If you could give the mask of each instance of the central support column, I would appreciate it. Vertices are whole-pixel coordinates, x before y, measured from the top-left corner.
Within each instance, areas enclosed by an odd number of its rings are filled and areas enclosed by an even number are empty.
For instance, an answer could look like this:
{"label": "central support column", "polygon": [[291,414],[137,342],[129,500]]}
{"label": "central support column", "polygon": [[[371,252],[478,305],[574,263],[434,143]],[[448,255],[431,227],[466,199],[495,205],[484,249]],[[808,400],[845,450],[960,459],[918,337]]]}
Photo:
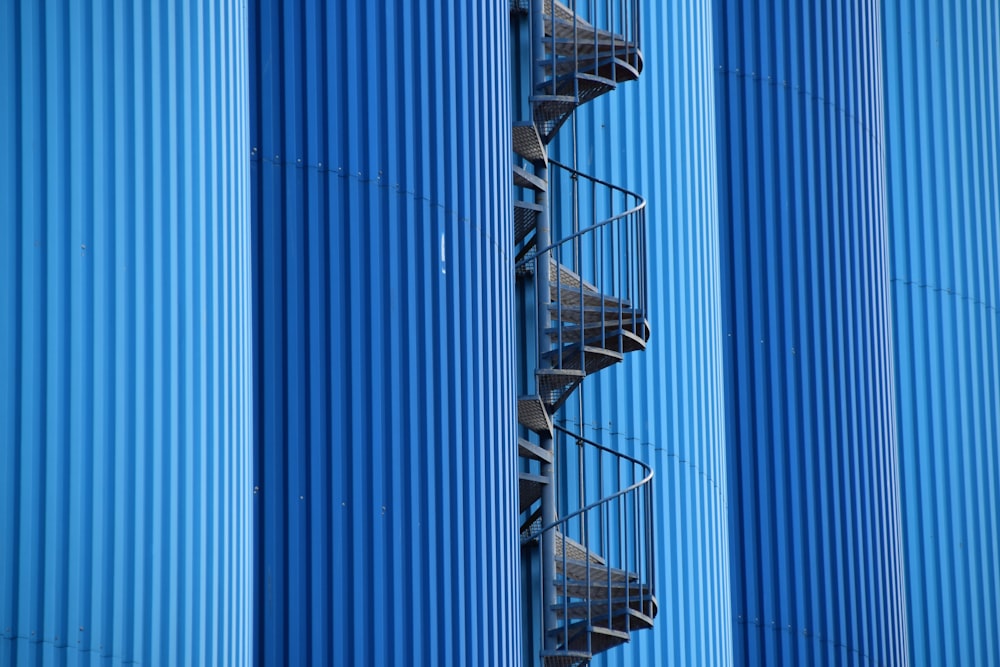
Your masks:
{"label": "central support column", "polygon": [[[536,304],[536,319],[538,330],[538,359],[536,367],[540,369],[549,367],[549,362],[542,356],[546,349],[547,330],[550,326],[549,309],[550,297],[549,274],[549,253],[545,252],[540,255],[535,278]],[[554,628],[556,621],[553,606],[555,602],[555,535],[553,530],[547,530],[541,536],[542,603],[545,629]],[[541,503],[541,523],[543,527],[550,525],[556,521],[554,446],[553,438],[541,436],[539,445],[553,455],[551,461],[541,463],[541,473],[547,481],[542,490]],[[539,214],[536,229],[536,247],[544,251],[551,243],[548,198],[546,192],[537,192],[535,201],[543,207]],[[544,635],[543,640],[546,651],[555,648],[557,638]],[[541,167],[536,169],[536,174],[547,181],[547,168]]]}
{"label": "central support column", "polygon": [[[543,208],[537,217],[535,243],[540,252],[535,278],[538,357],[536,369],[549,368],[549,363],[542,356],[546,350],[547,330],[550,326],[549,309],[550,297],[549,274],[549,254],[546,250],[551,244],[550,212],[547,192],[536,192],[535,201]],[[547,635],[548,629],[555,627],[555,534],[553,530],[547,530],[541,536],[540,570],[542,579],[542,611],[545,633],[542,638],[544,650],[556,649],[557,637]],[[542,490],[541,503],[541,523],[543,527],[551,525],[556,519],[554,445],[553,438],[542,436],[540,440],[540,447],[553,454],[551,462],[542,462],[541,473],[547,480]],[[532,0],[531,10],[532,58],[532,92],[546,76],[542,64],[544,56],[544,29],[543,0]],[[541,179],[548,181],[547,167],[543,164],[536,164],[535,173]]]}

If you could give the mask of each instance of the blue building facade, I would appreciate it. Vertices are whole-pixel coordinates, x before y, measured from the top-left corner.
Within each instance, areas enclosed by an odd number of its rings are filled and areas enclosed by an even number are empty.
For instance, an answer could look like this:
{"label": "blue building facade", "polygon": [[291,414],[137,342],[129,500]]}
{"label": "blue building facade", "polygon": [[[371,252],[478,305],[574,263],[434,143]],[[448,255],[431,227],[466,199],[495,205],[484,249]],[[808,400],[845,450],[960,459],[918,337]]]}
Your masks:
{"label": "blue building facade", "polygon": [[821,2],[731,2],[715,2],[716,95],[720,237],[728,447],[734,658],[739,665],[904,665],[908,664],[893,374],[884,167],[883,109],[880,88],[881,41],[879,3],[862,2],[836,7]]}
{"label": "blue building facade", "polygon": [[254,346],[255,665],[515,664],[520,651],[514,466],[513,299],[509,94],[507,75],[508,11],[498,3],[324,2],[250,2],[251,165],[253,186]]}
{"label": "blue building facade", "polygon": [[1000,597],[1000,453],[997,448],[1000,425],[1000,338],[997,307],[1000,294],[1000,183],[998,179],[1000,11],[993,5],[885,2],[883,9],[884,69],[891,289],[893,298],[897,429],[899,439],[911,654],[913,665],[983,665],[1000,663],[1000,642],[995,625]]}
{"label": "blue building facade", "polygon": [[295,0],[42,3],[12,0],[0,12],[0,242],[0,665],[98,664],[341,665],[1000,665],[995,620],[1000,593],[998,292],[1000,10],[983,5],[883,2],[521,0],[429,3]]}
{"label": "blue building facade", "polygon": [[244,150],[248,131],[246,59],[246,16],[243,8],[228,2],[70,3],[59,5],[17,1],[0,6],[0,143],[7,155],[0,170],[0,228],[5,240],[0,255],[0,665],[246,664],[251,658],[252,578],[250,232],[249,167]]}

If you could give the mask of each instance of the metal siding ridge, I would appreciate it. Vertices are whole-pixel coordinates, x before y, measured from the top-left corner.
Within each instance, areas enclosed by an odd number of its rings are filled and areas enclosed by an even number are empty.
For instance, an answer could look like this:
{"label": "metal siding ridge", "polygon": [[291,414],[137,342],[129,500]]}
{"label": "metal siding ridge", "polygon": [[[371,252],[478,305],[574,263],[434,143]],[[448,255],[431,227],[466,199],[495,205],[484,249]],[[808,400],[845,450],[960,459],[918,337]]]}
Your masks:
{"label": "metal siding ridge", "polygon": [[[3,228],[10,233],[11,272],[0,289],[6,312],[0,342],[18,356],[0,385],[0,412],[12,429],[0,438],[7,521],[0,528],[0,541],[17,546],[0,555],[0,664],[171,662],[241,664],[249,658],[248,633],[238,631],[248,620],[251,581],[244,557],[249,535],[249,375],[246,243],[249,226],[244,155],[246,97],[240,57],[227,54],[224,46],[245,40],[245,14],[219,6],[171,5],[172,30],[155,36],[146,29],[164,8],[73,7],[43,12],[34,2],[6,4],[0,34],[9,52],[1,72],[5,90],[17,93],[0,105],[3,132],[21,138],[7,143],[19,168],[0,177]],[[222,136],[204,133],[216,124],[240,128]],[[211,90],[203,75],[216,62]],[[208,409],[227,399],[228,410]]]}
{"label": "metal siding ridge", "polygon": [[884,67],[883,80],[886,100],[887,178],[890,206],[891,291],[895,321],[896,375],[900,390],[897,413],[902,475],[901,479],[911,651],[915,664],[989,664],[1000,661],[1000,643],[990,624],[1000,593],[1000,552],[996,503],[1000,480],[1000,461],[996,455],[997,409],[1000,405],[1000,336],[998,329],[998,232],[995,222],[1000,214],[996,169],[998,163],[997,128],[1000,117],[997,86],[1000,16],[993,6],[957,7],[938,2],[916,8],[893,2],[883,6]]}
{"label": "metal siding ridge", "polygon": [[776,5],[715,1],[720,209],[731,491],[731,547],[735,661],[741,665],[846,660],[846,664],[905,664],[906,654],[896,483],[896,440],[891,429],[893,397],[889,311],[884,289],[887,272],[880,113],[878,14],[874,3],[840,7],[812,4]]}
{"label": "metal siding ridge", "polygon": [[509,127],[506,71],[507,15],[505,7],[436,4],[419,11],[404,2],[386,5],[352,2],[319,9],[307,3],[255,2],[251,7],[252,42],[253,138],[255,256],[265,275],[255,289],[265,311],[255,340],[261,385],[258,454],[288,472],[259,467],[257,587],[267,597],[256,618],[256,663],[413,664],[513,664],[519,644],[517,611],[513,388],[508,378],[512,356]]}

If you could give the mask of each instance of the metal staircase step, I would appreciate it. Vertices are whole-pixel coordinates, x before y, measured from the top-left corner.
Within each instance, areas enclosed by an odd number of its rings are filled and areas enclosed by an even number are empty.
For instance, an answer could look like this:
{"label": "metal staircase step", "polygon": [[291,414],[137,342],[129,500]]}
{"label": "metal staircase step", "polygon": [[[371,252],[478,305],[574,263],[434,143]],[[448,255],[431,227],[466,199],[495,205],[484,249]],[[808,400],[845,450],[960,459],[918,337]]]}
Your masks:
{"label": "metal staircase step", "polygon": [[608,618],[610,608],[612,614],[620,613],[627,608],[636,613],[632,618],[633,623],[631,630],[647,629],[653,626],[653,619],[656,613],[656,606],[655,599],[651,596],[642,596],[633,598],[620,597],[611,599],[610,604],[606,598],[553,604],[551,608],[559,619]]}
{"label": "metal staircase step", "polygon": [[[629,634],[636,631],[652,628],[654,624],[653,618],[639,610],[633,608],[623,600],[621,605],[617,607],[610,615],[592,613],[589,620],[589,625],[596,628]],[[588,625],[586,621],[570,622],[571,634],[573,628],[576,627],[582,630]],[[559,632],[562,628],[557,628],[549,632]],[[599,652],[595,649],[594,653]],[[586,619],[587,615],[582,617]]]}
{"label": "metal staircase step", "polygon": [[556,638],[562,650],[588,651],[594,655],[629,641],[632,632],[652,628],[653,619],[640,611],[623,606],[611,615],[594,616],[549,630],[547,634]]}
{"label": "metal staircase step", "polygon": [[[603,557],[589,550],[577,541],[564,536],[562,532],[555,529],[555,556],[557,563],[557,572],[561,570],[564,550],[565,550],[567,563],[576,563],[584,566],[589,561],[592,567],[606,569],[607,565]],[[529,518],[522,527],[520,535],[522,544],[529,542],[537,538],[542,527],[540,521],[540,513]]]}
{"label": "metal staircase step", "polygon": [[549,413],[554,413],[582,381],[586,375],[582,370],[572,369],[540,369],[535,372],[537,390]]}
{"label": "metal staircase step", "polygon": [[641,65],[641,57],[635,47],[626,47],[613,53],[599,48],[595,54],[593,44],[579,44],[574,51],[572,40],[556,40],[556,54],[553,58],[551,54],[537,60],[536,64],[544,69],[546,76],[553,77],[553,69],[556,75],[568,74],[574,72],[579,72],[595,74],[619,83],[637,79]]}
{"label": "metal staircase step", "polygon": [[[637,78],[642,68],[642,57],[639,50],[623,36],[597,27],[579,16],[568,6],[556,0],[545,0],[543,15],[545,37],[542,41],[550,55],[548,68],[551,80],[537,84],[531,99],[534,119],[543,143],[547,145],[576,108],[614,89],[617,83]],[[571,58],[573,62],[565,65],[560,58]]]}
{"label": "metal staircase step", "polygon": [[513,124],[512,129],[512,146],[514,153],[536,165],[547,165],[548,160],[546,148],[533,121],[521,121]]}
{"label": "metal staircase step", "polygon": [[580,99],[573,93],[573,89],[569,87],[563,87],[570,93],[555,91],[554,93],[548,91],[530,96],[529,100],[532,104],[535,124],[538,129],[540,140],[545,144],[549,143],[562,125],[580,104]]}
{"label": "metal staircase step", "polygon": [[530,473],[520,472],[518,476],[519,500],[519,512],[523,512],[530,508],[533,504],[541,498],[543,487],[549,483],[549,479],[543,476]]}
{"label": "metal staircase step", "polygon": [[537,538],[542,527],[541,520],[541,509],[539,506],[522,524],[519,531],[520,540],[521,546],[531,542]]}
{"label": "metal staircase step", "polygon": [[549,304],[550,315],[554,321],[568,323],[580,324],[581,320],[586,324],[604,324],[608,326],[615,325],[630,329],[648,326],[642,312],[631,307],[613,308],[588,305],[568,305],[563,302],[562,308],[557,304]]}
{"label": "metal staircase step", "polygon": [[606,599],[620,597],[634,597],[651,596],[652,592],[647,585],[639,582],[612,582],[609,587],[607,581],[596,581],[592,579],[589,583],[585,580],[567,579],[558,575],[555,580],[558,595],[567,595],[571,598],[582,599]]}
{"label": "metal staircase step", "polygon": [[622,327],[616,320],[611,323],[598,322],[581,326],[577,324],[563,324],[563,326],[547,329],[546,334],[552,343],[560,344],[579,343],[582,339],[586,345],[599,347],[624,353],[644,350],[649,337],[648,327],[644,326],[642,322],[636,322],[637,333],[628,325]]}
{"label": "metal staircase step", "polygon": [[624,357],[622,353],[601,347],[591,346],[585,346],[581,348],[579,344],[571,344],[543,353],[542,358],[547,360],[555,366],[562,370],[583,370],[585,374],[590,375],[622,361]]}
{"label": "metal staircase step", "polygon": [[550,259],[549,264],[549,276],[550,284],[554,285],[557,283],[562,286],[561,290],[565,292],[570,291],[580,291],[582,285],[583,292],[595,295],[600,295],[599,288],[583,279],[580,275],[563,264]]}
{"label": "metal staircase step", "polygon": [[580,304],[599,308],[603,305],[605,310],[617,313],[620,309],[629,310],[630,304],[615,297],[585,290],[550,284],[550,297],[554,306],[562,305],[563,309],[579,307]]}
{"label": "metal staircase step", "polygon": [[529,233],[535,229],[539,215],[543,210],[542,206],[533,202],[529,202],[520,200],[513,201],[514,213],[514,241],[515,245],[521,243]]}
{"label": "metal staircase step", "polygon": [[624,630],[593,625],[583,620],[569,625],[551,629],[546,633],[550,636],[556,637],[561,648],[578,651],[585,651],[589,648],[593,655],[630,641],[630,634]]}
{"label": "metal staircase step", "polygon": [[575,667],[589,663],[593,655],[585,651],[555,650],[553,651],[542,651],[541,655],[543,667]]}
{"label": "metal staircase step", "polygon": [[590,561],[595,566],[606,567],[606,562],[603,557],[589,550],[582,544],[564,535],[557,530],[555,544],[555,556],[557,560],[562,560],[563,552],[565,551],[567,559],[580,562]]}
{"label": "metal staircase step", "polygon": [[539,192],[545,192],[547,188],[547,184],[545,180],[534,175],[518,165],[513,165],[513,184],[516,186],[530,189]]}
{"label": "metal staircase step", "polygon": [[[559,0],[544,0],[543,9],[543,15],[549,17],[554,16],[561,19],[568,20],[572,20],[576,15],[574,11],[568,6]],[[581,18],[580,22],[585,23]]]}
{"label": "metal staircase step", "polygon": [[533,106],[533,115],[543,143],[548,144],[576,108],[617,88],[616,82],[607,78],[582,72],[577,72],[540,83],[535,89],[535,94],[529,98]]}
{"label": "metal staircase step", "polygon": [[522,14],[527,14],[530,9],[530,0],[509,0],[509,10],[512,15]]}
{"label": "metal staircase step", "polygon": [[569,58],[576,58],[581,61],[615,57],[630,61],[641,72],[643,58],[640,50],[623,36],[614,34],[604,30],[594,30],[592,25],[576,22],[576,38],[574,38],[574,24],[572,20],[557,18],[546,20],[546,32],[545,49],[550,55],[553,51],[558,56]]}
{"label": "metal staircase step", "polygon": [[537,395],[519,397],[517,408],[519,424],[540,435],[551,438],[553,434],[552,422],[541,397]]}
{"label": "metal staircase step", "polygon": [[518,438],[518,455],[523,458],[534,460],[545,463],[552,463],[554,454],[522,438]]}
{"label": "metal staircase step", "polygon": [[[636,573],[614,568],[610,568],[603,562],[588,561],[584,559],[572,558],[568,552],[565,562],[561,553],[555,557],[556,572],[567,576],[571,580],[577,580],[586,582],[588,574],[592,583],[598,580],[602,583],[616,583],[635,582],[639,579]],[[578,542],[574,551],[579,552],[590,553]],[[597,555],[591,553],[592,557]]]}
{"label": "metal staircase step", "polygon": [[558,0],[546,0],[542,8],[545,34],[549,38],[546,43],[551,43],[551,38],[576,43],[576,51],[580,52],[583,48],[593,50],[596,44],[597,50],[608,51],[613,49],[617,52],[636,48],[624,36],[597,27],[574,12],[573,8]]}

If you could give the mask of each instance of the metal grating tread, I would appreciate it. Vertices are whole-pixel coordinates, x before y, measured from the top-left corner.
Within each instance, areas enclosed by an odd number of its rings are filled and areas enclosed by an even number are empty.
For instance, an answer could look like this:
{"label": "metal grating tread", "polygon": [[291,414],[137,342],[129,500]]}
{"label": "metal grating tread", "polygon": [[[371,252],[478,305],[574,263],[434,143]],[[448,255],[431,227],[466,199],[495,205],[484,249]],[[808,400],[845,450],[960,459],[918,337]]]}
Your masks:
{"label": "metal grating tread", "polygon": [[[526,519],[519,530],[520,542],[522,545],[533,541],[539,534],[542,528],[541,519],[541,508],[539,508]],[[558,530],[556,534],[558,537]]]}
{"label": "metal grating tread", "polygon": [[537,192],[545,192],[547,188],[547,184],[545,180],[536,176],[518,165],[513,165],[513,184],[518,187],[528,188]]}
{"label": "metal grating tread", "polygon": [[[580,104],[579,98],[572,94],[559,93],[554,94],[540,94],[531,96],[530,100],[533,105],[533,114],[540,138],[543,143],[548,144],[554,137],[560,127]],[[573,87],[566,87],[564,89],[573,92]]]}
{"label": "metal grating tread", "polygon": [[586,324],[591,324],[611,326],[615,325],[624,328],[642,330],[643,325],[648,327],[648,323],[640,310],[631,307],[613,308],[585,305],[562,305],[550,303],[548,307],[552,318],[557,322],[580,324],[581,320]]}
{"label": "metal grating tread", "polygon": [[532,431],[546,437],[551,438],[553,434],[552,423],[541,397],[537,395],[519,397],[517,409],[518,413],[518,423]]}
{"label": "metal grating tread", "polygon": [[604,558],[597,554],[589,550],[583,545],[571,538],[566,537],[557,529],[555,543],[555,556],[558,561],[562,560],[564,548],[568,560],[580,562],[584,562],[588,561],[596,566],[606,567],[606,562]]}
{"label": "metal grating tread", "polygon": [[563,291],[570,291],[574,290],[579,292],[582,284],[582,288],[585,293],[596,295],[600,294],[599,289],[594,285],[582,279],[580,275],[563,264],[550,259],[549,266],[549,279],[552,284],[560,283]]}
{"label": "metal grating tread", "polygon": [[[589,570],[591,583],[597,582],[607,584],[608,582],[615,583],[635,582],[639,579],[637,573],[615,568],[608,568],[607,563],[584,559],[587,552],[582,545],[576,544],[574,551],[580,551],[584,553],[575,553],[573,558],[568,551],[565,563],[561,553],[555,557],[555,567],[557,574],[566,574],[570,580],[577,580],[586,582]],[[596,554],[591,553],[591,556],[599,558]]]}
{"label": "metal grating tread", "polygon": [[557,0],[545,0],[543,8],[546,51],[550,53],[548,69],[552,79],[537,85],[531,98],[534,120],[543,143],[547,145],[576,108],[614,89],[617,83],[636,79],[642,68],[642,56],[636,45],[628,41],[624,36],[601,29],[581,18],[569,7]]}
{"label": "metal grating tread", "polygon": [[530,0],[509,0],[509,10],[511,14],[525,14],[529,12],[530,8]]}
{"label": "metal grating tread", "polygon": [[564,3],[557,0],[547,0],[542,8],[545,34],[549,38],[546,42],[546,47],[550,47],[555,36],[556,50],[560,52],[559,44],[571,44],[573,49],[563,48],[569,53],[593,53],[596,45],[596,51],[616,54],[634,52],[638,54],[636,45],[628,41],[623,35],[595,27],[593,23],[583,19]]}
{"label": "metal grating tread", "polygon": [[610,323],[590,323],[581,328],[578,324],[565,324],[545,330],[546,334],[553,343],[560,344],[579,343],[582,337],[585,344],[625,353],[644,350],[649,337],[648,327],[644,327],[641,322],[636,323],[635,329],[640,333],[633,332],[631,324],[621,324],[616,320]]}
{"label": "metal grating tread", "polygon": [[570,19],[559,18],[553,19],[547,18],[545,22],[546,40],[544,46],[547,53],[569,58],[577,58],[583,63],[587,60],[594,61],[614,57],[627,61],[637,69],[641,71],[643,60],[641,52],[635,43],[628,41],[624,36],[601,29],[595,30],[591,25],[581,21],[576,21],[574,34],[574,22]]}
{"label": "metal grating tread", "polygon": [[512,124],[512,149],[518,155],[534,164],[547,165],[547,151],[543,142],[533,121],[523,121]]}
{"label": "metal grating tread", "polygon": [[582,651],[557,651],[544,651],[540,654],[542,661],[544,667],[575,667],[589,663],[592,658],[592,654]]}
{"label": "metal grating tread", "polygon": [[543,68],[545,76],[549,77],[565,75],[576,72],[590,74],[594,74],[617,83],[623,83],[638,79],[641,66],[641,58],[635,49],[631,48],[612,54],[599,51],[594,55],[593,45],[577,45],[575,52],[572,48],[572,42],[556,41],[556,57],[549,55],[537,61],[538,65]]}
{"label": "metal grating tread", "polygon": [[554,454],[522,438],[518,438],[518,455],[523,458],[534,460],[545,463],[552,463]]}
{"label": "metal grating tread", "polygon": [[548,484],[549,480],[544,476],[521,472],[518,476],[519,500],[519,512],[523,512],[532,506],[537,501],[541,498],[543,488]]}
{"label": "metal grating tread", "polygon": [[513,201],[514,219],[514,241],[515,245],[520,243],[529,233],[535,229],[539,215],[543,209],[541,205],[530,202],[519,200]]}
{"label": "metal grating tread", "polygon": [[[548,631],[549,636],[557,637],[561,648],[565,648],[570,650],[585,651],[589,648],[592,654],[596,654],[630,641],[629,633],[622,629],[605,627],[598,625],[593,625],[586,621],[579,621],[566,626],[552,629]],[[626,615],[622,613],[621,617],[624,621]],[[622,627],[627,627],[623,621]]]}
{"label": "metal grating tread", "polygon": [[583,370],[588,376],[622,361],[623,354],[614,350],[593,346],[585,346],[581,349],[578,344],[571,344],[555,350],[550,350],[542,355],[543,359],[547,359],[560,370]]}
{"label": "metal grating tread", "polygon": [[637,582],[612,582],[610,587],[606,581],[602,582],[592,580],[589,584],[584,580],[566,579],[558,575],[555,580],[557,591],[560,595],[567,595],[571,598],[582,599],[604,599],[620,597],[636,597],[651,596],[652,592],[647,585]]}
{"label": "metal grating tread", "polygon": [[548,144],[576,108],[616,88],[617,84],[609,79],[580,72],[541,83],[535,89],[535,94],[531,98],[535,122],[539,129],[539,133],[543,142]]}
{"label": "metal grating tread", "polygon": [[656,604],[651,595],[631,598],[620,597],[611,599],[610,604],[607,599],[595,599],[587,601],[566,602],[553,604],[551,608],[559,619],[583,619],[587,618],[598,619],[607,619],[609,615],[608,609],[613,614],[621,613],[626,608],[636,613],[631,618],[631,630],[647,629],[653,626],[653,618],[656,613]]}
{"label": "metal grating tread", "polygon": [[[635,631],[652,628],[654,624],[652,617],[626,604],[623,600],[621,605],[614,607],[614,611],[609,615],[592,613],[589,619],[589,623],[585,620],[571,622],[569,626],[571,637],[574,630],[578,632],[585,631],[600,631],[612,635],[619,633],[628,634]],[[651,598],[647,598],[647,603],[655,608],[655,603]],[[548,631],[553,634],[561,632],[562,628]],[[559,605],[552,605],[554,609]],[[582,603],[585,607],[587,603]]]}
{"label": "metal grating tread", "polygon": [[621,300],[613,296],[601,294],[580,289],[567,287],[561,284],[550,284],[550,298],[557,304],[562,304],[564,308],[572,308],[579,307],[581,303],[586,306],[599,308],[603,305],[606,311],[613,311],[616,318],[620,309],[626,311],[630,308],[629,302]]}
{"label": "metal grating tread", "polygon": [[[556,18],[567,20],[572,20],[576,15],[572,9],[559,0],[545,0],[542,11],[544,15],[550,17],[554,14]],[[587,25],[591,25],[580,19],[579,22]]]}
{"label": "metal grating tread", "polygon": [[[584,566],[588,560],[593,568],[606,568],[607,565],[603,557],[587,549],[581,544],[570,538],[565,537],[561,531],[555,528],[555,559],[557,563],[556,570],[561,572],[563,551],[565,550],[567,563],[575,563]],[[542,527],[539,515],[530,517],[526,524],[522,527],[520,536],[522,544],[530,541],[538,536]]]}
{"label": "metal grating tread", "polygon": [[550,414],[555,412],[582,381],[586,374],[581,370],[557,369],[540,369],[535,372],[537,389]]}

